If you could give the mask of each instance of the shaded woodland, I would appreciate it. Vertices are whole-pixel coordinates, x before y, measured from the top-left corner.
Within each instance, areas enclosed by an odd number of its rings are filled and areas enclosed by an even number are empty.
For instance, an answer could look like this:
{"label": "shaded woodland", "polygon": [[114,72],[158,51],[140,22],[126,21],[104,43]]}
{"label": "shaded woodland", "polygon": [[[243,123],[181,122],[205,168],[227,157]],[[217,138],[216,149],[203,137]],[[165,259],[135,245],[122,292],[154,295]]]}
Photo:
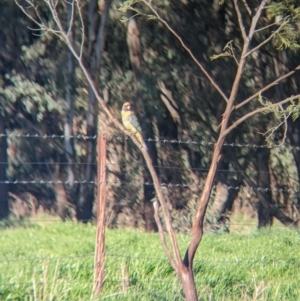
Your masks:
{"label": "shaded woodland", "polygon": [[[95,96],[67,47],[53,34],[41,34],[35,23],[30,21],[12,0],[2,0],[0,12],[0,134],[0,171],[0,219],[9,215],[30,216],[43,212],[60,215],[62,219],[72,218],[85,222],[93,219],[97,176],[96,144],[97,122],[101,134],[108,137],[107,171],[108,175],[107,222],[110,227],[134,226],[144,228],[148,231],[156,230],[152,203],[155,193],[151,178],[140,153],[130,139],[113,126],[98,106]],[[120,111],[123,103],[128,100],[134,104],[152,159],[171,209],[174,229],[187,232],[192,224],[197,198],[201,194],[225,106],[224,101],[179,42],[159,21],[148,19],[146,15],[133,16],[127,12],[130,22],[120,22],[125,13],[118,10],[119,1],[83,0],[82,5],[85,35],[83,57],[104,99],[116,116],[120,117]],[[206,221],[207,227],[213,230],[227,229],[232,210],[239,214],[248,214],[258,219],[258,227],[271,226],[275,217],[286,225],[296,224],[299,219],[300,144],[299,119],[287,114],[281,115],[272,112],[255,116],[236,127],[226,139],[219,164]],[[157,1],[157,10],[184,41],[191,51],[209,72],[225,94],[230,94],[236,66],[232,55],[241,51],[239,26],[232,1],[172,1]],[[272,33],[272,25],[277,15],[293,17],[291,32],[287,32],[286,47],[275,39],[250,56],[236,97],[242,101],[277,78],[295,69],[300,63],[299,48],[300,10],[295,1],[286,1],[272,14],[266,10],[258,24],[267,28],[256,35],[253,42],[253,48]],[[275,102],[299,93],[299,69],[263,94],[263,101]],[[59,9],[66,12],[65,24],[71,21],[69,6],[65,2]],[[72,33],[74,44],[79,43],[82,32],[77,26]],[[248,104],[247,110],[263,106],[258,96],[257,101]],[[233,113],[233,121],[244,114],[244,109]],[[258,1],[248,1],[250,8],[256,7]],[[46,23],[49,17],[45,8],[43,19]],[[243,21],[250,24],[250,18]]]}

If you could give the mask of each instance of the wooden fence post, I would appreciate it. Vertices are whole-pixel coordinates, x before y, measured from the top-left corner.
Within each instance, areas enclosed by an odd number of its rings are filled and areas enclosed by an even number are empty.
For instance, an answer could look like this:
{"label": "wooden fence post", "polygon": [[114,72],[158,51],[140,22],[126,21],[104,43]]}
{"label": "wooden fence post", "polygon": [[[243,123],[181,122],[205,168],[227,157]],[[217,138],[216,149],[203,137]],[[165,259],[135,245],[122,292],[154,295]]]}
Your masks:
{"label": "wooden fence post", "polygon": [[105,249],[105,229],[106,223],[105,219],[106,201],[106,138],[99,135],[97,141],[97,159],[98,163],[97,174],[97,179],[98,183],[97,188],[97,202],[96,206],[97,210],[97,224],[96,243],[95,248],[94,271],[94,277],[93,292],[95,296],[100,293],[104,280]]}

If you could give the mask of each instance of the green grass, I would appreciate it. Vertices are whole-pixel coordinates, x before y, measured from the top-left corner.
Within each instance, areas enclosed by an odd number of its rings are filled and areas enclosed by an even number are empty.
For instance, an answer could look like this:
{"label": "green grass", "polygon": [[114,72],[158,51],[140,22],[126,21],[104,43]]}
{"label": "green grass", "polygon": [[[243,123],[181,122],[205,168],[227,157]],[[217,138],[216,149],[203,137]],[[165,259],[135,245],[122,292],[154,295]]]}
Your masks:
{"label": "green grass", "polygon": [[[45,301],[96,300],[91,298],[93,273],[95,226],[56,222],[45,226],[7,229],[1,230],[0,239],[0,300],[24,300]],[[275,228],[275,230],[255,231],[250,234],[205,234],[195,259],[195,279],[201,300],[300,300],[299,276],[300,272],[300,236],[298,232],[286,229]],[[180,285],[164,254],[157,234],[148,234],[135,230],[108,230],[106,238],[106,278],[102,295],[97,300],[183,300]],[[187,246],[188,236],[178,236],[182,250]]]}

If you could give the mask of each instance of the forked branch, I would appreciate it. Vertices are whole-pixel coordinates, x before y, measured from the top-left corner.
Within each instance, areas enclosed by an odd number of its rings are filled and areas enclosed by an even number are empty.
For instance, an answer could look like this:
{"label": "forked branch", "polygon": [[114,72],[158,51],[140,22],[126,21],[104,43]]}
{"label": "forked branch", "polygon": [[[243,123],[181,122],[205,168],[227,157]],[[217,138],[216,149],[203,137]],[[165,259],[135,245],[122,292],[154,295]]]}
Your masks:
{"label": "forked branch", "polygon": [[[244,57],[246,58],[248,56],[259,49],[264,45],[268,43],[276,34],[280,32],[280,30],[288,23],[286,22],[285,22],[276,30],[266,39],[258,45],[252,49],[247,52]],[[255,32],[257,32],[256,30]]]}
{"label": "forked branch", "polygon": [[[177,265],[181,260],[181,258],[178,243],[174,229],[172,227],[170,214],[160,184],[158,177],[152,163],[152,161],[148,153],[141,145],[137,138],[132,133],[125,129],[118,119],[113,115],[106,103],[99,93],[96,87],[91,75],[85,66],[82,59],[82,49],[78,52],[74,47],[67,32],[63,28],[58,14],[56,8],[56,4],[51,1],[45,1],[45,2],[49,9],[52,17],[58,29],[56,32],[65,43],[69,49],[73,54],[92,89],[101,107],[113,124],[126,135],[131,136],[132,140],[141,151],[143,155],[152,178],[157,196],[162,208],[164,215],[167,229],[170,239],[174,256],[174,261]],[[39,26],[42,31],[53,32],[54,30],[43,23],[41,19],[37,20],[16,0],[15,1],[16,3],[26,16]],[[38,17],[38,9],[31,0],[25,0],[35,12]],[[79,1],[75,2],[78,11],[80,11]],[[83,42],[80,47],[83,48]],[[82,15],[81,17],[80,17],[83,22]]]}

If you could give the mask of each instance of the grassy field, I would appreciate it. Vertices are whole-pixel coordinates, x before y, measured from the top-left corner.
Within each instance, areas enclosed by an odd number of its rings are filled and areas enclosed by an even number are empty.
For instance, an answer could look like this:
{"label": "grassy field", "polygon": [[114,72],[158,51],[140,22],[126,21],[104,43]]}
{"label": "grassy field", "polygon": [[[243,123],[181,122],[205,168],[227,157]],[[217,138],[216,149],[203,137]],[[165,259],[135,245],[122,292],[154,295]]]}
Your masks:
{"label": "grassy field", "polygon": [[[33,227],[0,230],[0,300],[23,300],[46,301],[94,300],[91,296],[93,273],[95,226],[56,222],[51,224],[37,225]],[[194,265],[196,277],[197,289],[202,300],[300,300],[300,236],[299,232],[281,228],[245,234],[209,234],[205,235],[197,254]],[[102,296],[96,300],[183,300],[179,283],[162,250],[158,234],[148,234],[135,230],[108,230],[106,240],[106,279]],[[178,236],[183,251],[187,244],[188,236]]]}

